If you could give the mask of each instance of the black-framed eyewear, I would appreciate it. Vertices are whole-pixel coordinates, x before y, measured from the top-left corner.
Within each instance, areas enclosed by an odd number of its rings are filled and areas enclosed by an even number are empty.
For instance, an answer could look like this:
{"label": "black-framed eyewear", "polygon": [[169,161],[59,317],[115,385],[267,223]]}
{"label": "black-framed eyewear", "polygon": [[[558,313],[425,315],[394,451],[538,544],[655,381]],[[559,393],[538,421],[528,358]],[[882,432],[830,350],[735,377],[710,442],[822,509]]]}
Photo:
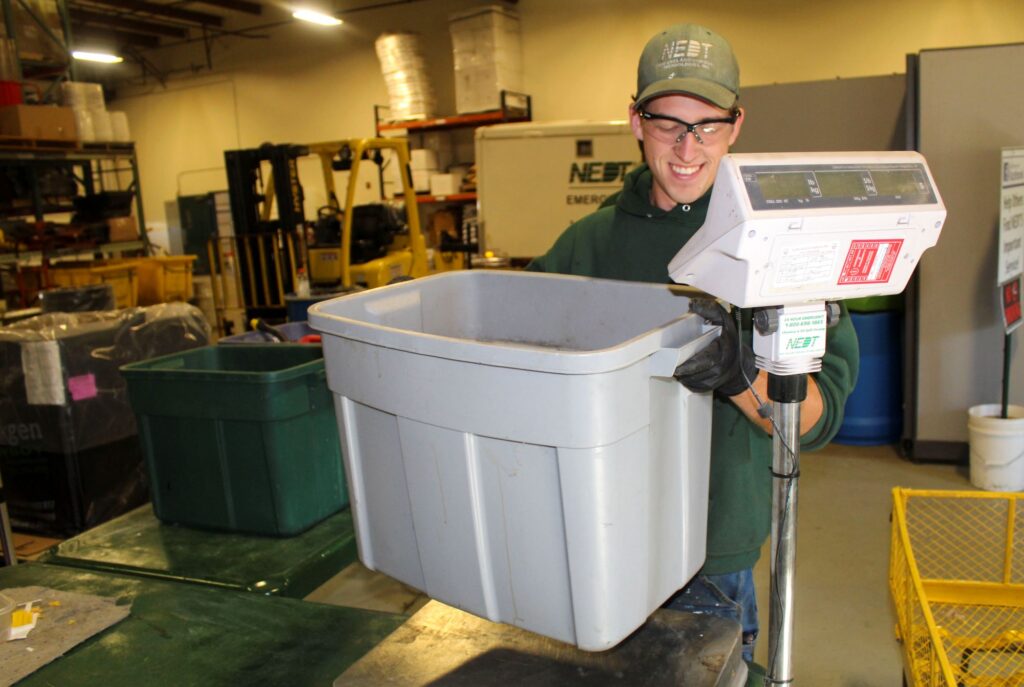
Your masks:
{"label": "black-framed eyewear", "polygon": [[705,142],[701,135],[710,138],[722,131],[717,125],[724,124],[735,124],[739,117],[739,111],[733,111],[729,117],[705,119],[695,123],[690,123],[668,115],[652,113],[640,108],[636,108],[637,114],[643,119],[649,121],[665,121],[679,126],[683,129],[677,133],[674,127],[670,130],[655,129],[666,142],[672,141],[675,145],[683,141],[687,133],[692,133],[699,144],[704,144]]}

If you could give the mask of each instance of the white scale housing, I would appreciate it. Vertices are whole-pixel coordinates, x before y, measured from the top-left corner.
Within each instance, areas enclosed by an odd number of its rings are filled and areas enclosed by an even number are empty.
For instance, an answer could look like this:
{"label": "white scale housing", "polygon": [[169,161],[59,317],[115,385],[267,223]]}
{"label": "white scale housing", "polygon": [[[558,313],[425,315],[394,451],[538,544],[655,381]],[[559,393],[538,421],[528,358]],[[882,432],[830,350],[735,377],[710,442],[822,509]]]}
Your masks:
{"label": "white scale housing", "polygon": [[[916,152],[853,152],[849,153],[782,153],[726,155],[720,163],[705,224],[672,260],[668,270],[673,281],[689,284],[738,307],[779,307],[779,322],[803,322],[804,331],[781,331],[775,338],[762,336],[755,329],[754,348],[759,367],[781,374],[817,371],[824,348],[824,302],[902,292],[925,250],[936,243],[947,214],[924,158]],[[806,328],[810,312],[805,303],[822,312],[820,335]]]}
{"label": "white scale housing", "polygon": [[705,225],[672,260],[668,271],[675,282],[691,284],[738,307],[755,307],[901,293],[923,253],[937,241],[946,213],[924,158],[916,152],[835,153],[731,154],[721,160]]}

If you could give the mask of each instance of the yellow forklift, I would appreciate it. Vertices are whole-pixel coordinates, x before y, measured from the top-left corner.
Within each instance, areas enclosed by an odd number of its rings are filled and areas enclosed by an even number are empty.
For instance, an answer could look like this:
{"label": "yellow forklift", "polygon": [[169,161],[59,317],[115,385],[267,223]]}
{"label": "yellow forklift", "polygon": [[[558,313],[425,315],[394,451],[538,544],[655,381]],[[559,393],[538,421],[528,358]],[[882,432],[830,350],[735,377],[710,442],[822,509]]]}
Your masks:
{"label": "yellow forklift", "polygon": [[[408,141],[403,138],[363,138],[312,144],[307,146],[310,153],[320,157],[329,205],[319,211],[318,223],[341,222],[340,241],[338,245],[321,245],[317,243],[308,247],[308,274],[312,285],[337,284],[344,290],[359,285],[372,288],[403,278],[414,278],[432,273],[465,268],[465,257],[459,246],[442,245],[433,250],[428,249],[420,223],[417,203],[411,177]],[[383,162],[382,152],[388,150],[394,153],[391,163],[397,162],[406,212],[407,231],[396,232],[376,231],[377,237],[386,236],[387,246],[381,246],[381,240],[369,241],[372,253],[354,248],[362,245],[357,229],[357,222],[372,232],[387,224],[385,205],[356,206],[355,198],[361,163],[367,160]],[[343,207],[339,204],[336,192],[333,171],[350,171]]]}
{"label": "yellow forklift", "polygon": [[[213,292],[217,312],[235,309],[244,312],[244,323],[259,318],[274,322],[285,320],[290,295],[303,292],[303,272],[316,290],[337,293],[356,288],[373,288],[400,279],[463,268],[469,262],[465,252],[476,249],[448,236],[436,248],[429,248],[423,234],[409,166],[410,156],[406,138],[356,138],[304,145],[266,143],[256,148],[224,151],[234,235],[218,236],[210,242],[210,263],[225,286]],[[371,160],[381,166],[390,150],[388,164],[397,164],[405,206],[405,216],[391,203],[354,204],[361,163]],[[320,161],[328,204],[320,209],[316,223],[307,221],[304,209],[305,195],[298,174],[298,160],[315,154]],[[334,171],[350,171],[344,205],[340,202],[335,188]]]}

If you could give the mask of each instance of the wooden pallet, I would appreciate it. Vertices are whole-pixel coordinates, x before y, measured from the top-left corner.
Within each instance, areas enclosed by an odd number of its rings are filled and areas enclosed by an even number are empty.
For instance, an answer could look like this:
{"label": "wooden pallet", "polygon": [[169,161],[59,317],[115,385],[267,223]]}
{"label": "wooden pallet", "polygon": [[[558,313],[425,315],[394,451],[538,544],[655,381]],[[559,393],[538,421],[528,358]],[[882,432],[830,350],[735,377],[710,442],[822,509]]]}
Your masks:
{"label": "wooden pallet", "polygon": [[0,148],[9,150],[14,149],[30,152],[56,152],[79,151],[94,153],[106,153],[117,154],[130,153],[135,145],[131,142],[84,142],[76,140],[36,139],[25,138],[6,135],[0,135]]}
{"label": "wooden pallet", "polygon": [[0,135],[0,147],[7,148],[16,148],[35,151],[42,150],[75,150],[79,145],[79,141],[75,140],[41,139],[34,139],[18,137],[7,135]]}
{"label": "wooden pallet", "polygon": [[134,142],[81,142],[81,148],[88,151],[102,151],[114,153],[118,153],[129,152],[134,146]]}

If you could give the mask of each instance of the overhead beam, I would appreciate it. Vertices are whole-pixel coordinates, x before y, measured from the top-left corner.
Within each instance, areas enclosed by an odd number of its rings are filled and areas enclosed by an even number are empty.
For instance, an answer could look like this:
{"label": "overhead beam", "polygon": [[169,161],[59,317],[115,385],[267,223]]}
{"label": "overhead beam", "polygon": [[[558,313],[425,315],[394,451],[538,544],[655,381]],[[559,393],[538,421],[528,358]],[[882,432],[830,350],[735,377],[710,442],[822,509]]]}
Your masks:
{"label": "overhead beam", "polygon": [[154,48],[159,46],[159,38],[154,36],[121,31],[95,28],[82,26],[76,29],[73,35],[74,48],[95,46],[100,47],[110,46],[115,47],[120,47],[124,45],[136,46],[144,48]]}
{"label": "overhead beam", "polygon": [[158,35],[176,38],[183,38],[187,36],[187,31],[183,28],[169,25],[143,21],[126,17],[122,15],[107,14],[78,9],[71,6],[69,13],[73,22],[80,24],[92,24],[100,28],[109,27],[116,29],[124,29],[141,33]]}
{"label": "overhead beam", "polygon": [[197,4],[202,4],[244,13],[255,15],[260,15],[262,12],[262,6],[255,2],[251,2],[247,0],[192,0]]}
{"label": "overhead beam", "polygon": [[121,10],[128,10],[190,22],[219,27],[223,25],[223,20],[220,16],[198,11],[182,9],[176,6],[154,4],[143,0],[89,0],[94,3],[114,7]]}

